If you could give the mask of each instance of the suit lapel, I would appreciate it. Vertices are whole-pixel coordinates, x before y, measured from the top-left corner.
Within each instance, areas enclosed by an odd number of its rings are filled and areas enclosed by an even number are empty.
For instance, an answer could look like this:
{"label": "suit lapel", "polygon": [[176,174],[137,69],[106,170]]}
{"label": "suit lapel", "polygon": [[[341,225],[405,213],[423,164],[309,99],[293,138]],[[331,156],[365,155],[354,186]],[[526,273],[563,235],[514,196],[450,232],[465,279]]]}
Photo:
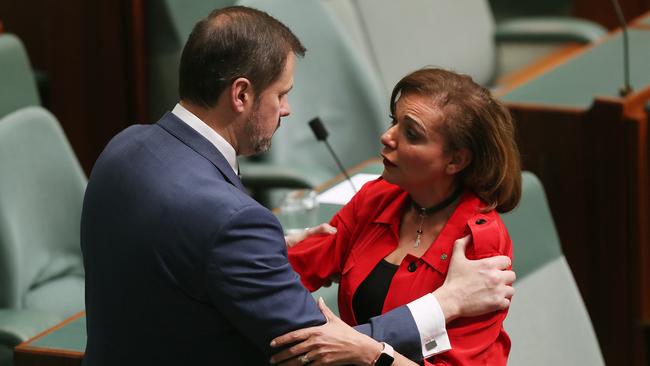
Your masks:
{"label": "suit lapel", "polygon": [[226,180],[244,192],[247,192],[238,176],[235,174],[225,158],[214,145],[185,123],[172,113],[168,112],[158,121],[157,124],[202,156],[209,160],[221,173]]}

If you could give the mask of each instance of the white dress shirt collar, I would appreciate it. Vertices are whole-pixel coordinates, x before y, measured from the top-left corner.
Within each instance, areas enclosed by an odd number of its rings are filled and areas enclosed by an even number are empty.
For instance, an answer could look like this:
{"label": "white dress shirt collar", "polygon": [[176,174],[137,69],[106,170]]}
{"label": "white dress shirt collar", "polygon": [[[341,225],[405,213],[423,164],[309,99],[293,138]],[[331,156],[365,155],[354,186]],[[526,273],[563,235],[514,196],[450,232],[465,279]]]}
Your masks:
{"label": "white dress shirt collar", "polygon": [[238,164],[234,148],[219,134],[204,122],[188,110],[179,103],[178,102],[172,111],[173,114],[196,131],[205,138],[212,143],[225,158],[235,173],[238,174]]}

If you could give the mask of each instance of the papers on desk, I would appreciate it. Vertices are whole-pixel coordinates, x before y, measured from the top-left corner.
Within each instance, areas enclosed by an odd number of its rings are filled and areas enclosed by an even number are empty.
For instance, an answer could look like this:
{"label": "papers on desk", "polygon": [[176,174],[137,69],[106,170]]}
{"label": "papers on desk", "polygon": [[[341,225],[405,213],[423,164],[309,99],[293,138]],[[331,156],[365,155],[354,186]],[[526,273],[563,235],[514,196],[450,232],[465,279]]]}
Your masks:
{"label": "papers on desk", "polygon": [[[331,188],[318,195],[317,199],[319,203],[345,205],[353,197],[354,193],[349,181],[345,180]],[[351,177],[352,182],[357,190],[357,191],[367,182],[375,179],[379,177],[379,174],[373,174],[359,173]]]}

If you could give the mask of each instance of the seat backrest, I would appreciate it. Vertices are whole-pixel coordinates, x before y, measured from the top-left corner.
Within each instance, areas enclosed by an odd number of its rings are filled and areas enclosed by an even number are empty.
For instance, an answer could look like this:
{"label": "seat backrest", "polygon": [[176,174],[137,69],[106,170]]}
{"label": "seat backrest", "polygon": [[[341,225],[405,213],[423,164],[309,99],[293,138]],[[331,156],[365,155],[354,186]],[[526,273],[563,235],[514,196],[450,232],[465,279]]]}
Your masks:
{"label": "seat backrest", "polygon": [[5,33],[0,35],[0,118],[23,107],[40,104],[36,83],[25,48],[20,40],[15,35]]}
{"label": "seat backrest", "polygon": [[80,248],[80,217],[86,178],[64,134],[55,117],[41,107],[27,107],[0,118],[0,308],[23,308],[28,291],[39,287],[51,280],[60,280],[67,275],[83,271]]}
{"label": "seat backrest", "polygon": [[212,10],[232,5],[236,0],[207,0],[197,1],[175,0],[146,1],[147,25],[148,66],[149,114],[150,119],[155,121],[163,115],[166,111],[171,110],[179,99],[178,92],[178,74],[180,59],[183,47],[189,36],[196,22],[203,18],[207,17]]}
{"label": "seat backrest", "polygon": [[512,347],[508,365],[604,365],[598,342],[585,306],[565,257],[562,253],[559,240],[541,182],[531,173],[523,172],[523,196],[517,208],[503,217],[514,245],[514,267],[518,278],[514,285],[516,292],[504,325],[512,341]]}
{"label": "seat backrest", "polygon": [[[368,43],[369,56],[380,73],[386,90],[390,91],[399,79],[408,73],[425,66],[440,67],[471,75],[478,83],[486,85],[493,81],[496,70],[496,48],[494,39],[495,25],[489,5],[486,0],[410,0],[405,2],[390,0],[327,0],[345,23],[353,38],[360,33],[365,38],[356,42]],[[351,16],[342,14],[352,9],[356,13]],[[335,4],[348,1],[351,5]]]}
{"label": "seat backrest", "polygon": [[[369,65],[346,35],[344,27],[329,9],[320,0],[241,0],[238,4],[251,6],[267,12],[288,26],[297,36],[308,50],[304,59],[298,59],[294,77],[294,88],[289,96],[292,112],[284,121],[274,137],[273,146],[264,158],[274,163],[287,165],[299,170],[308,169],[318,176],[317,182],[323,182],[339,172],[334,161],[323,144],[317,142],[307,122],[318,115],[329,132],[329,142],[340,157],[344,166],[348,168],[369,158],[378,156],[380,147],[379,137],[384,129],[388,127],[388,102],[383,93],[379,81]],[[315,166],[320,169],[313,172]]]}

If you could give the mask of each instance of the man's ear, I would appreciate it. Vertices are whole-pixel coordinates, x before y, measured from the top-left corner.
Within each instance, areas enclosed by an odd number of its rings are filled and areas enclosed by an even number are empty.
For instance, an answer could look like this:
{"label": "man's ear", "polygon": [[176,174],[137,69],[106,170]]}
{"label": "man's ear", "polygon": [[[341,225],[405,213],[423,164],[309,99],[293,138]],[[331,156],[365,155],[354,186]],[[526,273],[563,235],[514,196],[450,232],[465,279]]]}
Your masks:
{"label": "man's ear", "polygon": [[254,95],[251,82],[246,78],[238,78],[230,85],[230,93],[229,97],[231,106],[233,110],[240,113],[245,111],[253,103]]}
{"label": "man's ear", "polygon": [[468,149],[464,148],[455,151],[451,153],[451,159],[448,163],[446,169],[446,173],[450,175],[456,174],[460,172],[470,164],[472,159],[472,154]]}

